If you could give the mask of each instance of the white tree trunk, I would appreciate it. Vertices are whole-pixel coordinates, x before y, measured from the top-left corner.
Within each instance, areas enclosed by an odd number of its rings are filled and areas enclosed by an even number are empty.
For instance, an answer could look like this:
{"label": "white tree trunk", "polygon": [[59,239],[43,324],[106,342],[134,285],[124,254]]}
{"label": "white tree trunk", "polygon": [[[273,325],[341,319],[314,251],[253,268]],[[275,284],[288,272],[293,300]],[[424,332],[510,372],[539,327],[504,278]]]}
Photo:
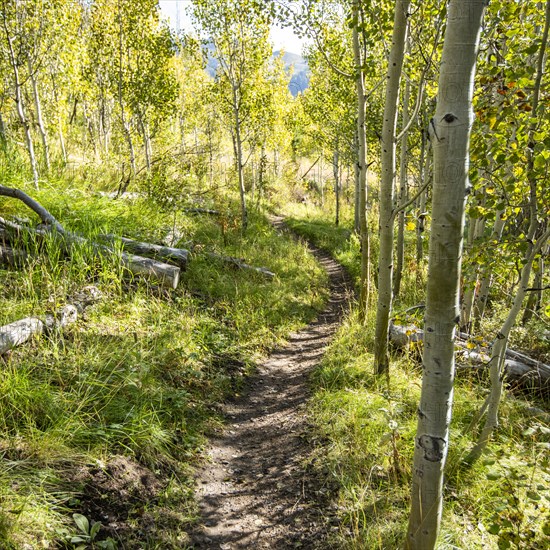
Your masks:
{"label": "white tree trunk", "polygon": [[[405,258],[405,209],[400,209],[398,217],[398,236],[396,246],[396,268],[394,273],[393,292],[394,299],[399,295]],[[400,165],[400,174],[399,179],[400,183],[399,200],[400,207],[408,200],[408,186],[407,155],[408,131],[404,131],[401,140]],[[402,121],[403,127],[406,127],[409,121],[408,103],[410,98],[410,81],[407,80],[404,93],[402,113]]]}
{"label": "white tree trunk", "polygon": [[238,175],[239,189],[241,205],[241,219],[242,229],[246,230],[248,223],[248,217],[246,201],[246,194],[244,176],[244,170],[242,144],[241,133],[241,122],[236,91],[233,86],[233,103],[235,131],[235,159]]}
{"label": "white tree trunk", "polygon": [[[360,223],[360,177],[361,173],[358,160],[360,155],[359,146],[359,142],[356,134],[354,137],[354,144],[355,162],[353,163],[354,171],[354,229],[357,234],[360,235],[361,228]],[[359,126],[359,120],[358,123]]]}
{"label": "white tree trunk", "polygon": [[[492,271],[490,267],[484,267],[480,276],[479,288],[474,303],[474,319],[477,326],[482,318],[484,313],[488,298],[492,275]],[[505,223],[504,210],[496,211],[492,233],[490,238],[491,242],[500,242]]]}
{"label": "white tree trunk", "polygon": [[543,251],[539,260],[539,264],[534,279],[533,284],[534,290],[531,291],[527,301],[521,322],[523,326],[530,321],[534,313],[538,312],[541,308],[543,303],[544,281],[545,258],[548,254],[548,251]]}
{"label": "white tree trunk", "polygon": [[377,306],[374,351],[374,369],[377,374],[385,373],[389,370],[388,341],[389,320],[392,304],[392,285],[395,207],[394,199],[396,134],[399,92],[400,82],[406,42],[409,0],[397,0],[395,4],[395,11],[391,50],[389,57],[381,141],[381,170],[379,231],[380,247],[378,267],[378,301]]}
{"label": "white tree trunk", "polygon": [[367,222],[367,151],[366,128],[366,105],[364,83],[364,76],[362,68],[362,61],[358,27],[359,23],[359,0],[353,0],[353,18],[356,22],[353,29],[353,45],[355,69],[356,73],[355,78],[357,97],[358,114],[357,119],[357,152],[356,169],[357,178],[356,183],[358,195],[357,202],[359,229],[361,248],[361,284],[359,304],[359,317],[364,321],[367,313],[370,290],[370,271],[369,267],[370,245]]}
{"label": "white tree trunk", "polygon": [[[416,223],[416,258],[419,278],[421,281],[422,266],[424,254],[423,249],[423,243],[425,230],[427,198],[427,189],[423,190],[418,197],[418,213]],[[422,151],[425,156],[424,158],[421,157],[420,181],[423,188],[430,176],[431,142],[426,139],[424,134]]]}
{"label": "white tree trunk", "polygon": [[30,56],[27,58],[29,74],[32,86],[37,120],[38,126],[42,141],[43,146],[44,160],[47,172],[51,171],[50,158],[49,145],[47,132],[42,115],[42,111],[37,79],[35,71],[34,72]]}
{"label": "white tree trunk", "polygon": [[340,183],[339,172],[340,166],[338,141],[336,140],[335,148],[333,154],[333,169],[334,181],[335,203],[335,225],[338,227],[340,219]]}
{"label": "white tree trunk", "polygon": [[[470,281],[469,285],[464,292],[461,307],[461,319],[460,323],[462,331],[471,332],[471,320],[474,302],[474,300],[477,296],[478,292],[477,291],[479,278],[479,274],[476,267],[476,272],[475,281]],[[476,241],[482,237],[485,229],[485,219],[481,217],[471,220],[470,229],[468,235],[468,245],[467,249],[471,249],[474,245]]]}
{"label": "white tree trunk", "polygon": [[472,102],[475,68],[481,25],[485,4],[485,0],[451,0],[448,6],[447,24],[441,63],[437,106],[435,116],[430,122],[434,155],[433,205],[425,320],[425,346],[423,360],[423,377],[421,398],[419,406],[413,470],[411,515],[405,547],[414,550],[430,550],[435,548],[441,522],[443,474],[449,443],[449,427],[452,411],[454,372],[454,341],[459,315],[459,287],[464,225],[464,211],[468,182],[470,129],[473,121]]}
{"label": "white tree trunk", "polygon": [[27,149],[29,156],[35,189],[39,189],[39,176],[38,169],[30,127],[25,112],[23,100],[22,88],[17,61],[12,42],[13,38],[10,34],[7,23],[5,10],[3,10],[3,25],[6,37],[10,62],[13,71],[15,91],[15,98],[18,116],[24,131]]}

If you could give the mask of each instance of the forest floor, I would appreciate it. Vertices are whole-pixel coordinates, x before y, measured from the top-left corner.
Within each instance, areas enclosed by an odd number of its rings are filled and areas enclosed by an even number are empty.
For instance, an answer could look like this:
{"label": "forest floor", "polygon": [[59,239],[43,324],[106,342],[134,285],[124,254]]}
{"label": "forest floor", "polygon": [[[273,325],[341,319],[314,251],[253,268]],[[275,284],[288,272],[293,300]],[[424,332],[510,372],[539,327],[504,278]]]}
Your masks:
{"label": "forest floor", "polygon": [[[191,535],[192,544],[197,548],[229,550],[245,548],[323,548],[332,526],[339,521],[328,507],[330,489],[311,468],[311,448],[310,427],[306,407],[309,391],[309,376],[320,361],[328,344],[336,331],[353,295],[353,285],[343,268],[326,253],[312,246],[312,252],[330,276],[330,298],[326,308],[315,321],[299,332],[291,335],[286,346],[274,352],[249,380],[241,395],[221,406],[227,421],[226,427],[211,440],[207,453],[207,462],[197,471],[196,482],[202,522]],[[284,230],[282,219],[278,218],[273,221],[278,230]]]}

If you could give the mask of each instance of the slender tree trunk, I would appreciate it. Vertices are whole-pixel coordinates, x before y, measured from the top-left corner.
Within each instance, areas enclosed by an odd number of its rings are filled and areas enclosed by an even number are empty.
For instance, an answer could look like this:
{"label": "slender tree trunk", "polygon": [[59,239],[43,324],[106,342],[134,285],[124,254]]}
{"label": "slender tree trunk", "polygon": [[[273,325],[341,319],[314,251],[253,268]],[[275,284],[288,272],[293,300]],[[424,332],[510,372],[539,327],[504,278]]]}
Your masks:
{"label": "slender tree trunk", "polygon": [[143,138],[144,148],[146,163],[147,172],[150,173],[152,166],[152,156],[151,143],[148,124],[145,119],[142,113],[139,113],[139,125],[140,123]]}
{"label": "slender tree trunk", "polygon": [[539,263],[534,279],[533,284],[534,289],[530,291],[528,299],[521,322],[523,326],[530,321],[534,313],[540,310],[542,305],[543,289],[543,276],[545,267],[544,254],[542,254]]}
{"label": "slender tree trunk", "polygon": [[250,199],[250,203],[254,203],[255,198],[256,194],[256,179],[257,169],[255,165],[253,156],[254,154],[252,151],[250,154],[251,159],[250,164],[250,173],[251,177],[250,192],[249,191]]}
{"label": "slender tree trunk", "polygon": [[[360,235],[361,228],[360,223],[360,177],[361,173],[359,160],[355,161],[353,165],[354,169],[354,229],[357,234]],[[356,159],[360,159],[359,143],[357,133],[354,137],[354,147],[355,155]]]}
{"label": "slender tree trunk", "polygon": [[335,200],[335,225],[338,226],[340,219],[340,190],[339,167],[339,151],[338,140],[336,140],[335,148],[333,154],[333,166],[334,182]]}
{"label": "slender tree trunk", "polygon": [[184,152],[186,147],[185,138],[185,120],[182,114],[180,114],[178,118],[179,123],[180,135],[180,150],[183,155]]}
{"label": "slender tree trunk", "polygon": [[354,59],[356,75],[355,76],[358,104],[357,130],[358,154],[357,160],[358,214],[359,220],[361,251],[361,284],[359,304],[359,318],[364,322],[366,318],[370,293],[370,242],[367,221],[367,151],[366,128],[366,104],[360,44],[359,39],[359,0],[353,0],[353,18],[356,23],[353,29],[353,41]]}
{"label": "slender tree trunk", "polygon": [[432,550],[435,546],[441,523],[443,474],[449,443],[449,426],[451,418],[455,364],[454,359],[454,341],[459,315],[459,289],[464,223],[464,212],[468,183],[470,129],[473,121],[472,102],[475,69],[481,25],[485,4],[485,0],[450,0],[440,72],[436,113],[430,124],[433,132],[434,169],[432,223],[429,253],[429,266],[425,320],[422,393],[419,406],[413,470],[411,515],[405,547],[412,550]]}
{"label": "slender tree trunk", "polygon": [[317,174],[318,188],[320,189],[321,197],[321,206],[324,207],[324,188],[323,169],[323,165],[322,167],[323,159],[322,154],[321,152],[320,160],[317,167]]}
{"label": "slender tree trunk", "polygon": [[370,242],[367,221],[367,151],[366,128],[366,103],[359,33],[359,0],[353,0],[353,18],[356,23],[353,29],[353,45],[355,69],[356,73],[355,77],[358,109],[357,120],[357,137],[356,186],[356,226],[358,223],[361,251],[361,284],[359,306],[359,318],[364,322],[366,318],[370,293]]}
{"label": "slender tree trunk", "polygon": [[209,184],[211,189],[214,184],[214,173],[213,169],[214,165],[214,157],[213,140],[212,131],[210,127],[207,134],[208,136],[209,158]]}
{"label": "slender tree trunk", "polygon": [[246,201],[246,195],[244,175],[243,154],[242,150],[241,129],[241,123],[236,92],[235,88],[233,86],[233,104],[235,132],[234,134],[235,142],[235,158],[238,175],[239,188],[241,204],[241,219],[243,231],[247,229],[248,221],[248,217]]}
{"label": "slender tree trunk", "polygon": [[[474,300],[478,294],[479,273],[476,272],[475,281],[471,282],[464,292],[463,295],[461,307],[461,330],[469,333],[471,330],[471,319],[473,310]],[[482,237],[485,229],[485,219],[480,217],[471,220],[468,235],[468,249],[474,246],[476,242]]]}
{"label": "slender tree trunk", "polygon": [[276,179],[279,175],[279,155],[277,150],[274,150],[274,155],[273,153],[274,161],[273,159],[274,167],[274,177],[276,177]]}
{"label": "slender tree trunk", "polygon": [[[405,258],[405,209],[400,209],[398,217],[398,234],[396,246],[396,268],[394,273],[393,292],[394,299],[399,295]],[[404,132],[401,141],[400,166],[400,181],[399,204],[401,207],[408,199],[408,191],[407,152],[408,132]],[[405,86],[405,91],[403,101],[403,111],[402,121],[404,128],[408,123],[409,119],[408,106],[410,95],[410,82],[408,79]]]}
{"label": "slender tree trunk", "polygon": [[126,119],[122,88],[123,84],[122,79],[123,53],[123,41],[122,18],[122,14],[120,2],[122,0],[119,0],[118,12],[119,34],[119,53],[118,61],[119,65],[118,70],[118,100],[123,133],[127,143],[129,151],[131,171],[129,180],[133,178],[137,171],[135,153],[131,132],[130,124]]}
{"label": "slender tree trunk", "polygon": [[86,102],[83,102],[82,105],[83,115],[85,123],[85,128],[83,138],[83,143],[86,143],[86,135],[89,135],[93,150],[95,159],[98,160],[100,159],[99,153],[98,146],[96,142],[93,121],[88,114],[88,108]]}
{"label": "slender tree trunk", "polygon": [[12,41],[7,24],[5,10],[2,10],[3,18],[3,25],[6,37],[8,48],[8,53],[14,76],[15,98],[18,116],[24,131],[26,144],[31,166],[35,189],[39,189],[39,178],[38,167],[34,150],[34,146],[29,124],[25,112],[22,94],[22,87],[19,74],[19,70],[14,50]]}
{"label": "slender tree trunk", "polygon": [[260,159],[258,175],[258,192],[257,205],[264,194],[265,178],[267,170],[268,160],[267,154],[265,148],[265,142],[262,142],[260,154]]}
{"label": "slender tree trunk", "polygon": [[7,145],[7,140],[6,129],[4,121],[4,119],[1,112],[0,113],[0,141],[3,149],[5,150]]}
{"label": "slender tree trunk", "polygon": [[[419,194],[418,200],[418,211],[416,223],[416,259],[419,276],[422,272],[422,266],[424,254],[423,247],[427,200],[427,188]],[[423,131],[422,142],[422,148],[420,162],[420,184],[423,188],[430,175],[431,142],[426,139],[426,133]]]}
{"label": "slender tree trunk", "polygon": [[51,169],[50,160],[50,156],[48,138],[47,132],[42,115],[42,111],[37,79],[37,78],[33,68],[30,56],[27,59],[28,69],[33,91],[33,95],[35,106],[37,121],[42,142],[45,166],[48,173]]}
{"label": "slender tree trunk", "polygon": [[[491,267],[485,266],[480,276],[479,287],[474,303],[474,321],[478,326],[483,316],[487,304],[492,275]],[[497,243],[500,241],[505,224],[504,210],[496,211],[493,229],[490,238],[491,243]]]}
{"label": "slender tree trunk", "polygon": [[374,349],[374,369],[377,374],[387,373],[389,369],[388,342],[389,338],[389,318],[391,314],[394,234],[395,205],[394,201],[396,130],[400,82],[406,42],[409,0],[397,0],[395,4],[395,10],[391,49],[388,64],[388,70],[386,82],[386,92],[381,141],[381,163],[380,208],[379,226],[380,248],[378,264],[378,297]]}
{"label": "slender tree trunk", "polygon": [[110,133],[110,126],[109,115],[106,98],[105,98],[102,90],[102,96],[100,102],[100,116],[102,128],[102,141],[103,149],[104,153],[107,157],[109,153]]}

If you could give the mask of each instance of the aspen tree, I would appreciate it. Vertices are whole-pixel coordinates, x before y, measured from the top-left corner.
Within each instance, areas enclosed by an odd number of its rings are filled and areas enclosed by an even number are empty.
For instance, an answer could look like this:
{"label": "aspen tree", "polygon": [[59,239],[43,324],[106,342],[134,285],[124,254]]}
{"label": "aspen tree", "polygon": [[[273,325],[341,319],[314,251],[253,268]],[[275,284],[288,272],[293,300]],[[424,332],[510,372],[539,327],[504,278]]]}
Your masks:
{"label": "aspen tree", "polygon": [[375,373],[380,374],[387,372],[389,368],[388,341],[389,320],[392,303],[392,288],[393,258],[395,207],[394,194],[396,138],[396,131],[400,82],[406,42],[409,0],[397,0],[395,6],[394,26],[386,80],[386,92],[381,141],[381,167],[379,231],[380,245],[378,276],[378,296],[374,353]]}
{"label": "aspen tree", "polygon": [[367,222],[367,150],[366,127],[366,105],[364,75],[362,68],[363,64],[359,34],[359,0],[354,0],[352,6],[353,34],[353,46],[355,66],[355,80],[356,84],[358,113],[357,118],[357,186],[358,195],[357,200],[359,228],[361,247],[361,287],[359,309],[360,318],[364,321],[367,313],[369,292],[369,282],[370,278],[369,267],[370,246]]}
{"label": "aspen tree", "polygon": [[17,12],[8,12],[8,2],[2,1],[2,20],[4,33],[10,65],[13,72],[13,76],[15,95],[15,101],[19,120],[23,129],[32,172],[34,185],[37,190],[39,186],[39,181],[38,164],[36,158],[30,124],[28,118],[24,102],[23,83],[20,74],[20,67],[16,50],[17,40],[21,38],[22,31],[18,32],[10,28],[10,19],[17,21]]}
{"label": "aspen tree", "polygon": [[[405,210],[401,209],[398,216],[398,236],[396,246],[396,267],[394,271],[393,290],[393,297],[395,298],[399,295],[402,278],[402,274],[405,262]],[[400,162],[399,177],[399,205],[404,204],[408,198],[408,168],[407,164],[408,148],[408,131],[404,131],[401,140]],[[403,126],[407,126],[409,119],[408,105],[410,97],[410,80],[406,80],[405,91],[403,100],[402,115]]]}
{"label": "aspen tree", "polygon": [[453,396],[454,370],[454,339],[459,319],[459,287],[463,241],[465,200],[468,191],[469,141],[473,120],[472,99],[476,61],[482,20],[486,2],[482,0],[451,0],[448,6],[447,24],[440,70],[437,106],[435,115],[430,122],[434,161],[432,228],[430,237],[424,349],[422,393],[418,410],[418,423],[415,446],[412,487],[412,507],[405,547],[412,550],[429,550],[435,548],[441,522],[443,474],[449,443],[449,433]]}

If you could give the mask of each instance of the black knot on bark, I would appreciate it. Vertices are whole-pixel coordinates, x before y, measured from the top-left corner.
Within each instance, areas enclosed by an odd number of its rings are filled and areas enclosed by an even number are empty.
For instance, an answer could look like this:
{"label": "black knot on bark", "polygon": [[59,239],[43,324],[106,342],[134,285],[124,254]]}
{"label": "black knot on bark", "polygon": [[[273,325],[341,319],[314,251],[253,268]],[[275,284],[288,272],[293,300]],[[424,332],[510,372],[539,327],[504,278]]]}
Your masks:
{"label": "black knot on bark", "polygon": [[442,120],[448,123],[451,123],[458,119],[455,115],[451,113],[448,113],[442,117]]}
{"label": "black knot on bark", "polygon": [[420,447],[424,450],[424,458],[431,462],[438,462],[442,460],[445,447],[446,443],[444,439],[425,434],[418,437],[418,443]]}

